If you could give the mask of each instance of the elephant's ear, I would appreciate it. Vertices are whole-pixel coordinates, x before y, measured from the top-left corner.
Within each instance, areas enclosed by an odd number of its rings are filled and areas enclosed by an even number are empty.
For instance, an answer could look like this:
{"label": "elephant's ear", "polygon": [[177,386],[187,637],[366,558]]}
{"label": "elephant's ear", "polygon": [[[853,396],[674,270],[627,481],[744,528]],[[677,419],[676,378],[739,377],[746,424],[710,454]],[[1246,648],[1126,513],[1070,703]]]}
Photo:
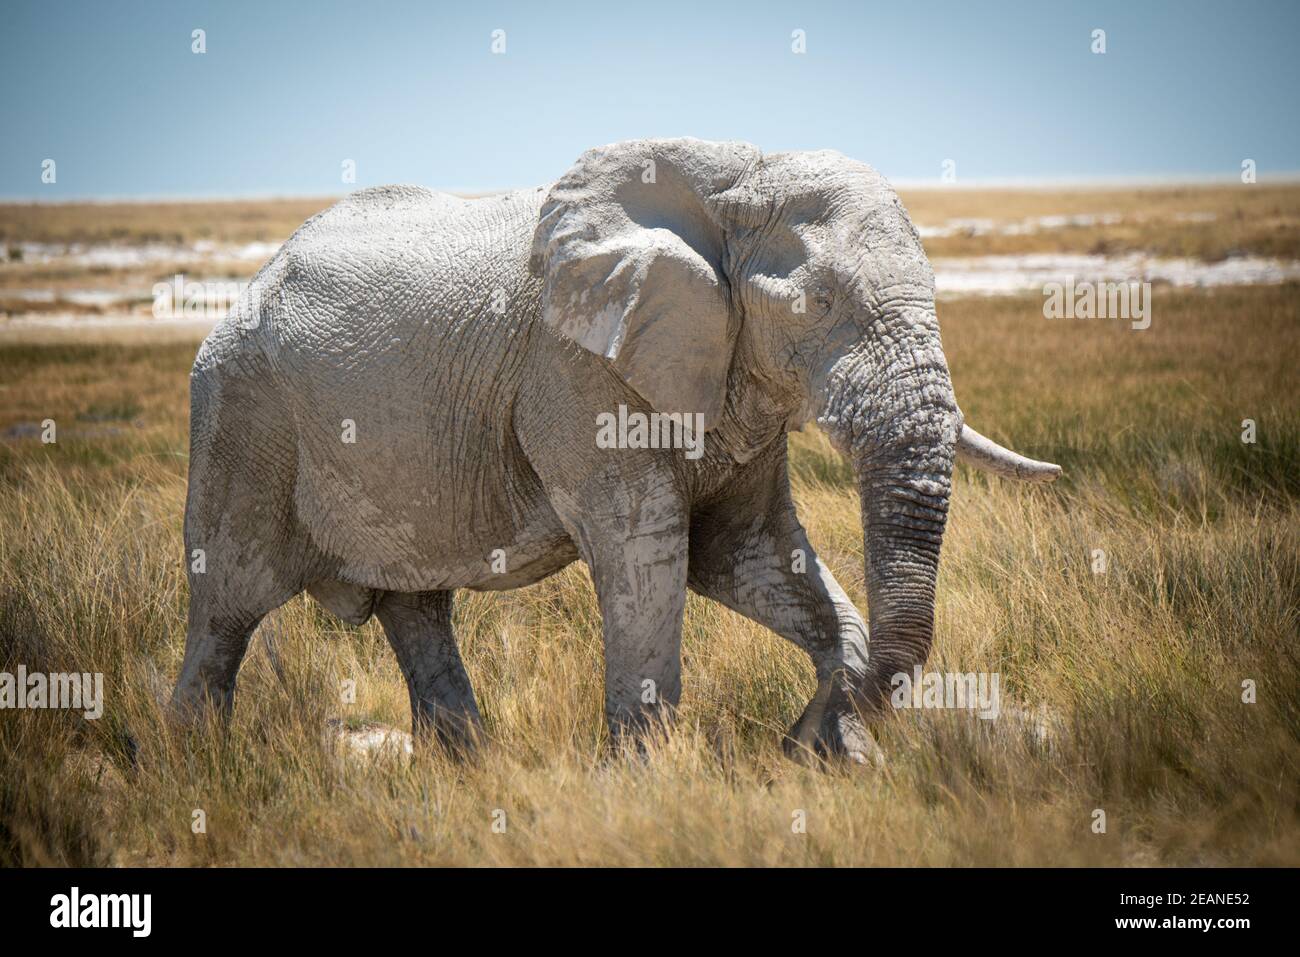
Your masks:
{"label": "elephant's ear", "polygon": [[716,426],[725,405],[726,383],[739,321],[730,308],[729,289],[723,273],[724,229],[706,207],[708,198],[730,189],[758,159],[758,150],[743,144],[718,144],[686,139],[633,141],[590,150],[550,190],[535,231],[531,266],[544,280],[542,304],[544,322],[559,333],[610,361],[625,381],[657,411],[702,413],[706,430]]}

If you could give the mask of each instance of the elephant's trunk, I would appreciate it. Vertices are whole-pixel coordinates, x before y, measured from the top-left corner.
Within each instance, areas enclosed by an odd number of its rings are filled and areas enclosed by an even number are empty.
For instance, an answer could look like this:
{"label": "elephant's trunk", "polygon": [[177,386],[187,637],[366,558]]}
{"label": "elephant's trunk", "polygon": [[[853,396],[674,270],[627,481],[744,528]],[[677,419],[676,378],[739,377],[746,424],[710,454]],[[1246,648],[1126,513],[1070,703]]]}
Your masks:
{"label": "elephant's trunk", "polygon": [[863,703],[870,711],[880,709],[888,698],[893,674],[907,673],[927,659],[933,638],[936,578],[949,501],[951,466],[904,467],[867,465],[859,469],[869,627],[868,672],[862,689]]}
{"label": "elephant's trunk", "polygon": [[821,377],[819,424],[854,463],[861,500],[869,628],[867,669],[860,688],[860,702],[867,711],[879,711],[888,699],[893,676],[926,662],[933,638],[936,578],[949,501],[954,458],[959,458],[978,468],[1021,481],[1051,481],[1061,472],[1058,466],[1029,459],[998,445],[965,425],[955,400],[948,369],[940,344],[932,300],[926,295],[906,299],[897,294],[895,306],[876,326],[894,332],[891,344],[874,336],[853,343],[830,362]]}
{"label": "elephant's trunk", "polygon": [[887,703],[892,676],[925,662],[933,639],[936,581],[950,493],[952,470],[962,423],[938,337],[932,302],[904,305],[898,324],[913,332],[908,349],[886,348],[869,338],[839,356],[827,372],[825,401],[818,421],[854,465],[861,502],[869,626],[867,670],[858,692],[863,710],[876,713]]}

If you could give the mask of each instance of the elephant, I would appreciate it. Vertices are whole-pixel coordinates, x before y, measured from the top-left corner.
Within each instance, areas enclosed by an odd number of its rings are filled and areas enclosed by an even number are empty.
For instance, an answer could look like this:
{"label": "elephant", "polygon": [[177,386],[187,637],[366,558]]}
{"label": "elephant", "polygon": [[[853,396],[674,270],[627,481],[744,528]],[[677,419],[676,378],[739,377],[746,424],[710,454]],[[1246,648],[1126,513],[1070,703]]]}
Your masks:
{"label": "elephant", "polygon": [[[682,138],[625,141],[589,150],[552,185],[469,199],[402,185],[358,190],[303,224],[263,268],[199,348],[191,375],[191,444],[183,539],[190,562],[187,644],[171,707],[180,718],[231,709],[237,669],[264,615],[304,590],[346,623],[379,620],[407,682],[416,738],[473,752],[483,724],[452,630],[453,592],[529,586],[581,558],[590,570],[602,621],[605,716],[613,743],[642,743],[648,730],[670,720],[681,695],[681,631],[687,589],[752,619],[804,650],[816,671],[816,694],[782,741],[792,759],[870,761],[878,753],[869,729],[885,713],[891,676],[926,661],[933,637],[936,582],[955,460],[1024,482],[1051,481],[1061,468],[1007,450],[967,426],[956,403],[937,321],[933,272],[900,198],[874,168],[830,150],[764,153],[749,144]],[[862,510],[867,620],[814,550],[792,504],[786,434],[814,421],[852,466]],[[598,427],[617,421],[627,441],[597,442]]]}

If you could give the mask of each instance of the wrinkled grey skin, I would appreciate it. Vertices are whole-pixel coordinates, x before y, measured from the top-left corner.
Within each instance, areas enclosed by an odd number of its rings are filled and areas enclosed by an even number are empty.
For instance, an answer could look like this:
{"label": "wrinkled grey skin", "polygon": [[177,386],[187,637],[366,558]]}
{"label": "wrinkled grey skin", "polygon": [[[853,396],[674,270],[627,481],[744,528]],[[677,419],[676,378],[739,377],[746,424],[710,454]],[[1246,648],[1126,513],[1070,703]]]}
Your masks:
{"label": "wrinkled grey skin", "polygon": [[[304,589],[348,623],[379,617],[408,681],[416,730],[457,746],[473,744],[481,719],[450,628],[453,589],[509,589],[536,582],[580,558],[591,568],[603,621],[606,712],[614,738],[642,730],[679,700],[681,615],[688,587],[774,630],[809,653],[816,670],[818,690],[785,742],[791,756],[874,757],[865,723],[884,705],[891,675],[926,660],[932,637],[935,585],[955,454],[1003,475],[1038,480],[1054,477],[1055,467],[1021,458],[963,427],[940,342],[932,271],[898,196],[872,168],[830,151],[765,155],[746,144],[669,140],[620,143],[590,151],[551,187],[468,201],[407,186],[363,190],[308,221],[260,272],[246,298],[203,344],[193,368],[190,482],[185,521],[187,554],[203,549],[207,569],[192,574],[187,651],[172,704],[185,717],[208,701],[228,710],[247,641],[263,616]],[[855,466],[862,504],[869,622],[865,622],[809,543],[790,499],[785,434],[814,419]],[[689,461],[680,449],[598,449],[596,417],[623,404],[634,410],[704,414],[704,457]],[[355,443],[343,442],[344,419],[355,422]],[[505,573],[492,569],[495,549],[505,551]]]}

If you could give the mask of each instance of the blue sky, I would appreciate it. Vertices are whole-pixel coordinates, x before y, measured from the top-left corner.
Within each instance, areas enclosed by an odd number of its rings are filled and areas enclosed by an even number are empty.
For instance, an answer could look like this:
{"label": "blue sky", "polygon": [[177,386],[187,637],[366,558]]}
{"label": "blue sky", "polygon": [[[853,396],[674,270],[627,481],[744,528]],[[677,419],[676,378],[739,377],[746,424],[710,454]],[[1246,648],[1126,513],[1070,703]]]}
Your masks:
{"label": "blue sky", "polygon": [[[853,2],[498,2],[422,3],[393,0],[80,2],[11,0],[0,6],[0,196],[54,199],[93,196],[324,195],[392,181],[449,189],[488,189],[539,184],[560,175],[585,148],[622,138],[681,135],[747,140],[767,150],[831,147],[871,163],[895,180],[938,180],[945,159],[955,160],[958,181],[1236,175],[1245,157],[1257,161],[1260,180],[1300,169],[1300,2],[963,3]],[[191,30],[206,30],[207,53],[191,53]],[[41,184],[41,162],[57,161],[57,183]],[[1094,28],[1106,30],[1106,54],[1089,51]],[[356,161],[356,186],[340,179],[344,159]],[[805,30],[807,53],[790,52],[794,29]],[[505,30],[506,54],[491,53],[492,31]]]}

